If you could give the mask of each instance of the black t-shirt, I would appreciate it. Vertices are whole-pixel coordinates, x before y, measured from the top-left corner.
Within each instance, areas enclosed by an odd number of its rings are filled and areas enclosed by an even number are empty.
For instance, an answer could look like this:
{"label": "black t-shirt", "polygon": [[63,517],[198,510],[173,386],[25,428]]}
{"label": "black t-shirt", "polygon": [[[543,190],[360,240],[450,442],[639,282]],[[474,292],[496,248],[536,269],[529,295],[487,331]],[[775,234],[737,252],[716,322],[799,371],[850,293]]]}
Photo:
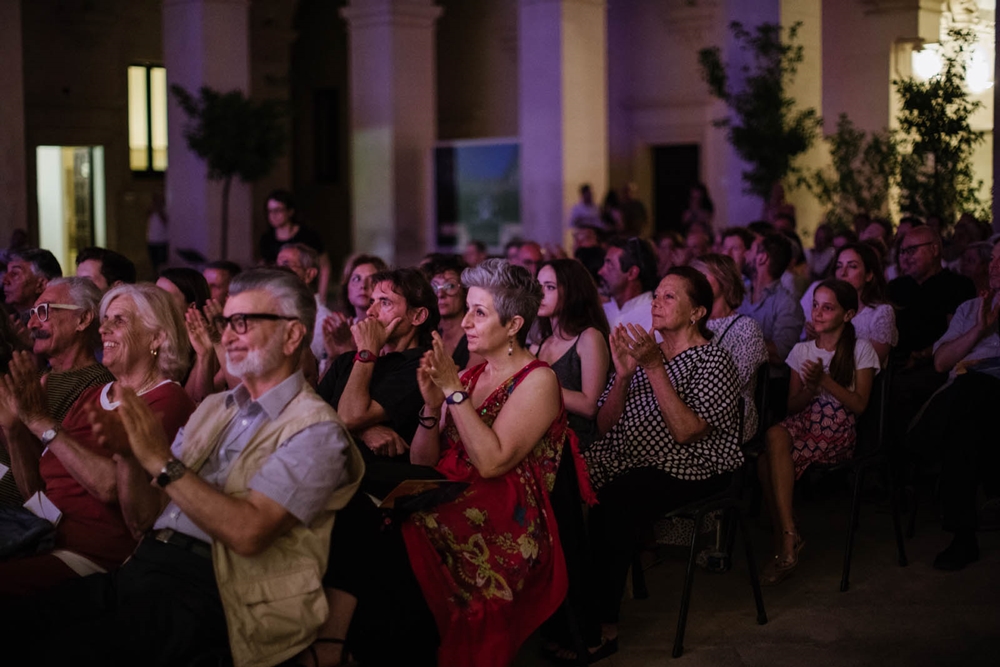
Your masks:
{"label": "black t-shirt", "polygon": [[295,243],[301,243],[315,249],[319,254],[323,254],[325,250],[322,239],[316,231],[301,225],[295,235],[285,241],[278,241],[273,227],[269,227],[261,237],[259,243],[259,252],[262,260],[268,264],[274,264],[281,247],[286,244]]}
{"label": "black t-shirt", "polygon": [[[417,347],[401,352],[391,353],[377,358],[369,387],[370,397],[384,409],[388,417],[386,424],[408,443],[412,441],[418,425],[418,414],[424,402],[417,382],[416,373],[421,358],[428,348]],[[337,357],[317,388],[318,394],[336,409],[347,383],[354,364],[354,352],[347,352]]]}
{"label": "black t-shirt", "polygon": [[896,321],[899,334],[899,341],[894,353],[901,359],[908,357],[911,353],[929,347],[947,331],[949,316],[953,315],[960,304],[976,296],[974,283],[966,277],[945,269],[920,284],[910,276],[903,276],[892,280],[888,286],[890,299],[897,309]]}

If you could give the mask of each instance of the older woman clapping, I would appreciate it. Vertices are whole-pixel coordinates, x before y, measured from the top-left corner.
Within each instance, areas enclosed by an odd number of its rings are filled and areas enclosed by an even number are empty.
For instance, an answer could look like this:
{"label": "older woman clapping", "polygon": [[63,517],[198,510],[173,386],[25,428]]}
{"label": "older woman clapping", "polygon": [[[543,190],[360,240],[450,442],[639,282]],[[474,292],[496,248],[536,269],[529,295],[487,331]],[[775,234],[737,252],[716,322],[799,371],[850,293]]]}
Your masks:
{"label": "older woman clapping", "polygon": [[24,425],[47,447],[32,464],[39,480],[39,489],[63,515],[57,526],[55,552],[0,564],[0,593],[26,593],[46,588],[67,579],[117,567],[134,550],[136,517],[123,516],[119,504],[117,480],[120,466],[138,465],[130,454],[124,433],[105,430],[107,447],[100,443],[91,421],[109,422],[109,414],[117,407],[123,387],[137,392],[160,416],[165,432],[172,439],[195,407],[177,381],[185,375],[190,348],[181,318],[166,293],[151,285],[123,285],[110,290],[101,301],[99,331],[103,345],[103,362],[116,378],[114,382],[84,391],[59,423],[47,415],[43,390],[26,355],[19,353],[11,363],[10,375],[4,378],[3,402],[13,408]]}
{"label": "older woman clapping", "polygon": [[541,287],[525,269],[494,258],[463,272],[462,281],[468,290],[468,311],[462,323],[470,350],[487,360],[461,375],[436,333],[433,348],[424,357],[417,375],[426,404],[421,413],[421,426],[411,445],[411,462],[432,465],[448,479],[470,484],[456,500],[413,515],[402,527],[409,557],[441,636],[438,664],[506,665],[512,661],[521,643],[560,605],[566,590],[566,571],[549,497],[566,434],[566,419],[557,378],[550,368],[525,350],[526,335],[541,303]]}
{"label": "older woman clapping", "polygon": [[599,501],[589,515],[593,556],[596,617],[589,622],[601,624],[601,645],[592,647],[592,661],[617,652],[619,606],[629,565],[643,533],[655,520],[673,508],[724,489],[730,478],[727,473],[740,467],[743,459],[739,446],[738,405],[740,382],[729,352],[708,343],[707,321],[713,307],[713,292],[706,278],[692,267],[672,267],[655,290],[651,308],[653,329],[661,334],[663,342],[657,345],[652,334],[635,325],[618,326],[610,338],[614,373],[601,399],[598,417],[599,438],[585,454]]}

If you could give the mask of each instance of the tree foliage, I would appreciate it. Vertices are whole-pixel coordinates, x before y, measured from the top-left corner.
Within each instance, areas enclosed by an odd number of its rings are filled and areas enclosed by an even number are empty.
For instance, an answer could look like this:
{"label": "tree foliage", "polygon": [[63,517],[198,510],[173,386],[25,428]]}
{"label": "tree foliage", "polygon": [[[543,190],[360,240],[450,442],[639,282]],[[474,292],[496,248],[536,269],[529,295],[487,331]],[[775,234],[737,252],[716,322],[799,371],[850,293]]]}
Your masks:
{"label": "tree foliage", "polygon": [[975,147],[984,141],[984,133],[972,129],[970,122],[971,115],[983,106],[981,102],[970,99],[965,82],[968,55],[975,40],[973,32],[954,28],[949,33],[948,47],[942,55],[943,66],[940,73],[923,82],[911,77],[892,81],[902,104],[898,119],[903,151],[900,167],[900,208],[903,213],[923,216],[939,214],[945,224],[951,224],[961,212],[971,212],[988,220],[989,208],[978,196],[983,181],[974,179],[971,158]]}
{"label": "tree foliage", "polygon": [[738,22],[732,22],[730,28],[741,50],[752,54],[751,64],[742,65],[739,70],[741,85],[736,88],[717,46],[699,50],[699,62],[703,76],[712,95],[726,103],[732,112],[731,116],[714,122],[715,126],[727,128],[727,139],[739,155],[750,166],[742,174],[746,192],[766,199],[776,184],[801,173],[794,163],[795,158],[808,150],[818,136],[822,121],[815,109],[796,109],[796,103],[787,91],[803,59],[803,47],[795,42],[801,23],[791,25],[783,41],[781,25],[766,23],[759,25],[751,32]]}
{"label": "tree foliage", "polygon": [[268,175],[286,149],[288,136],[284,120],[286,116],[285,106],[274,100],[257,101],[249,100],[239,89],[223,93],[203,86],[196,97],[179,85],[173,85],[170,90],[189,119],[183,133],[189,148],[207,163],[210,179],[223,181],[221,233],[221,256],[227,258],[229,193],[233,177],[249,183]]}
{"label": "tree foliage", "polygon": [[871,216],[889,217],[890,193],[898,182],[900,161],[899,140],[895,132],[884,130],[870,134],[854,125],[846,114],[840,114],[836,132],[825,138],[830,148],[831,166],[806,174],[802,182],[827,210],[826,221],[837,227],[848,227],[856,214],[867,214]]}

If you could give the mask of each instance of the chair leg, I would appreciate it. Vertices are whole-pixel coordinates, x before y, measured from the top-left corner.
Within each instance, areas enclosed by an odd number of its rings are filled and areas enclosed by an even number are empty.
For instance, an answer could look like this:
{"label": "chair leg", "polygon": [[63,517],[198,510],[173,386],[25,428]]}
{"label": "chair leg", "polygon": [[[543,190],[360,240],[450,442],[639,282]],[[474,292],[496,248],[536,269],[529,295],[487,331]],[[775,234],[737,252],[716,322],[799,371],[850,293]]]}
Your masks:
{"label": "chair leg", "polygon": [[636,551],[633,557],[631,570],[632,578],[632,591],[633,599],[648,599],[649,595],[641,559],[641,551]]}
{"label": "chair leg", "polygon": [[887,475],[893,524],[897,547],[898,562],[900,567],[904,567],[908,565],[908,561],[905,550],[905,546],[900,513],[898,492],[896,488],[893,472],[891,466],[888,466]]}
{"label": "chair leg", "polygon": [[699,511],[694,517],[695,529],[692,534],[686,572],[683,587],[680,610],[672,655],[675,658],[679,658],[683,653],[683,643],[689,607],[696,561],[696,545],[698,534],[698,529],[705,513]]}
{"label": "chair leg", "polygon": [[737,509],[736,514],[736,520],[739,525],[739,529],[745,548],[745,552],[751,584],[757,611],[757,623],[761,625],[766,624],[768,620],[766,614],[762,594],[757,566],[749,533],[745,522],[742,516]]}
{"label": "chair leg", "polygon": [[855,472],[855,480],[854,489],[850,511],[849,523],[844,556],[842,576],[840,587],[841,592],[847,591],[849,587],[849,577],[854,541],[860,513],[861,496],[864,474],[867,470],[867,466],[859,466]]}

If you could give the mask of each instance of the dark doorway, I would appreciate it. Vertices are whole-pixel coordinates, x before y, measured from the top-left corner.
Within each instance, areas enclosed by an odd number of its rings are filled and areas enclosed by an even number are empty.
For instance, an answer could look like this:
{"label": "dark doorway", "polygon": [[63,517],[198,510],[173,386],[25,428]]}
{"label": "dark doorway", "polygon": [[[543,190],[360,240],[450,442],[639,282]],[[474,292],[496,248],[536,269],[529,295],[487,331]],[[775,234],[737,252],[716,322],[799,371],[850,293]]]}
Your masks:
{"label": "dark doorway", "polygon": [[656,231],[681,231],[681,217],[688,204],[690,187],[700,180],[700,146],[696,144],[653,146],[653,203],[655,214]]}

